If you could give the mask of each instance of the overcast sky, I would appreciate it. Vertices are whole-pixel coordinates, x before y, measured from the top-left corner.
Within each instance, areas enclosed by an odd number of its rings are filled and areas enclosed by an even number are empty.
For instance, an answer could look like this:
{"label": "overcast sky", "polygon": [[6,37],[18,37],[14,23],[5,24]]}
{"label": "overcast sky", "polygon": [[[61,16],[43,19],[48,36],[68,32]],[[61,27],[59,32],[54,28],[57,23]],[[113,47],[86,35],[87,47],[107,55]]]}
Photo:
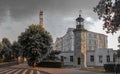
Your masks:
{"label": "overcast sky", "polygon": [[[39,14],[40,10],[43,10],[44,12],[44,27],[51,33],[54,40],[55,42],[56,37],[60,37],[64,35],[66,33],[67,29],[67,28],[71,27],[75,28],[75,20],[78,16],[79,14],[79,10],[82,10],[82,16],[84,17],[85,21],[85,26],[88,30],[96,32],[105,34],[105,33],[102,29],[102,21],[99,20],[97,16],[93,11],[93,6],[94,8],[97,4],[99,0],[0,0],[0,39],[4,38],[2,37],[6,37],[8,38],[12,41],[17,40],[18,35],[19,36],[21,32],[24,32],[25,28],[26,28],[33,23],[34,24],[40,23],[39,22]],[[120,33],[120,30],[119,33],[117,33],[113,35],[109,34],[108,37],[108,47],[111,48],[117,49],[117,37]]]}

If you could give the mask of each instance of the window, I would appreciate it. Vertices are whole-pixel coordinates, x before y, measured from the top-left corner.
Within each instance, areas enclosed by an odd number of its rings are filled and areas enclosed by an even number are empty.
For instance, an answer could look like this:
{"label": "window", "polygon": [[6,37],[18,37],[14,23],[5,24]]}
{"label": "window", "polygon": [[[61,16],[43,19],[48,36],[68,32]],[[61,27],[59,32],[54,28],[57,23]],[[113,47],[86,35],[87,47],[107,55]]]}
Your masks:
{"label": "window", "polygon": [[91,33],[89,33],[89,37],[91,38]]}
{"label": "window", "polygon": [[115,52],[113,55],[113,61],[114,63],[116,58],[115,57]]}
{"label": "window", "polygon": [[61,61],[64,61],[64,57],[62,55],[61,57]]}
{"label": "window", "polygon": [[98,44],[96,43],[98,42],[94,41],[94,45]]}
{"label": "window", "polygon": [[90,61],[93,62],[94,62],[94,56],[92,54],[90,57]]}
{"label": "window", "polygon": [[102,56],[100,54],[99,59],[99,63],[102,63]]}
{"label": "window", "polygon": [[80,65],[81,61],[81,60],[82,59],[78,58],[78,65]]}
{"label": "window", "polygon": [[93,41],[89,40],[89,44],[92,44],[92,42]]}
{"label": "window", "polygon": [[89,50],[92,50],[92,46],[89,46]]}
{"label": "window", "polygon": [[73,62],[73,56],[70,56],[70,62]]}
{"label": "window", "polygon": [[94,34],[94,38],[96,38],[96,34]]}
{"label": "window", "polygon": [[110,56],[108,55],[105,57],[107,58],[107,62],[110,62]]}

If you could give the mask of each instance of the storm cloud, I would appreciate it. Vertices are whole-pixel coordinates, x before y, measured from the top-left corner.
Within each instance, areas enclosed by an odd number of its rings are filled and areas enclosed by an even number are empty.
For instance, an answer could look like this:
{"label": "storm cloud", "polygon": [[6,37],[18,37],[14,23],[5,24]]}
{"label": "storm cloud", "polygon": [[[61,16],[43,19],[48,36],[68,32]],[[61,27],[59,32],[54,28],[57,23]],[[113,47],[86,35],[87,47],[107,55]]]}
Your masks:
{"label": "storm cloud", "polygon": [[89,12],[89,14],[92,13],[88,11],[90,10],[91,12],[94,4],[95,5],[98,1],[96,0],[91,0],[93,1],[89,0],[0,0],[0,14],[1,18],[5,16],[7,11],[10,11],[10,17],[16,21],[22,20],[22,21],[28,18],[31,18],[33,16],[38,15],[40,10],[41,10],[45,11],[48,15],[57,16],[55,15],[65,16],[67,15],[68,16],[75,13],[76,11],[77,13],[80,9],[86,12],[87,13]]}
{"label": "storm cloud", "polygon": [[[22,32],[20,31],[24,30],[24,28],[33,23],[38,23],[39,21],[39,11],[42,10],[44,11],[44,22],[46,29],[47,29],[52,33],[53,33],[54,38],[58,35],[63,35],[67,28],[70,27],[75,27],[75,20],[78,16],[79,14],[79,10],[82,10],[83,12],[83,17],[87,17],[87,15],[91,15],[91,17],[95,17],[96,16],[90,14],[94,14],[93,13],[92,9],[94,4],[95,5],[98,1],[96,0],[64,0],[0,0],[0,25],[2,25],[6,26],[7,29],[5,30],[11,30],[15,31],[16,29],[16,28],[18,25],[18,27],[22,29],[18,31]],[[12,27],[10,28],[8,28],[9,27],[7,26]],[[52,29],[54,26],[54,30]],[[73,19],[68,19],[71,18]]]}
{"label": "storm cloud", "polygon": [[[4,38],[2,37],[6,37],[8,38],[12,41],[17,40],[17,38],[20,34],[22,32],[31,24],[35,24],[39,23],[39,14],[40,10],[43,10],[44,12],[44,27],[51,33],[54,40],[55,40],[56,37],[60,37],[64,35],[66,33],[67,29],[67,28],[71,27],[75,28],[76,24],[76,23],[75,19],[77,18],[79,14],[79,10],[82,10],[82,16],[85,20],[85,27],[90,30],[91,28],[95,28],[93,27],[97,25],[95,24],[101,24],[99,23],[94,23],[99,20],[98,19],[97,15],[93,12],[93,7],[96,6],[99,1],[100,0],[0,0],[0,35],[0,39]],[[96,29],[95,31],[97,31]]]}

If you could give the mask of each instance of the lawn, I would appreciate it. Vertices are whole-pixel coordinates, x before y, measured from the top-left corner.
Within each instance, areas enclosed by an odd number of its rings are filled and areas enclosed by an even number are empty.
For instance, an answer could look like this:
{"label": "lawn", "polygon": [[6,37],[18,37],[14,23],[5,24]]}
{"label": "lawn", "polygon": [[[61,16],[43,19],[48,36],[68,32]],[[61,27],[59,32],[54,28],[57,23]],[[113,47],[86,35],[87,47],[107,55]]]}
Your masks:
{"label": "lawn", "polygon": [[86,68],[81,68],[81,70],[89,71],[98,72],[103,72],[101,73],[105,72],[105,71],[104,67],[90,67]]}
{"label": "lawn", "polygon": [[[96,72],[105,73],[105,71],[104,67],[90,67],[86,68],[81,68],[81,70],[88,71]],[[110,72],[108,72],[111,74],[114,74]],[[116,73],[119,74],[120,74],[120,73]]]}

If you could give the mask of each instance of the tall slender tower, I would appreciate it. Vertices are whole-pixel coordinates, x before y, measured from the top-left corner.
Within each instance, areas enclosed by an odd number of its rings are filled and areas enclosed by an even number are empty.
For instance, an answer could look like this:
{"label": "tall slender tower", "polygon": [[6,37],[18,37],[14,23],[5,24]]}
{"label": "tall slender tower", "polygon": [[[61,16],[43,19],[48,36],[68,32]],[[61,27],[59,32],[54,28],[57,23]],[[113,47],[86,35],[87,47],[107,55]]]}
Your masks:
{"label": "tall slender tower", "polygon": [[43,11],[40,11],[39,16],[39,24],[42,25],[43,25]]}
{"label": "tall slender tower", "polygon": [[80,12],[78,19],[77,17],[76,21],[77,25],[76,24],[76,29],[74,29],[73,33],[74,31],[74,40],[75,38],[74,43],[74,57],[75,55],[74,60],[74,64],[76,67],[80,67],[84,68],[87,67],[86,62],[86,35],[87,31],[84,27],[84,17],[83,19]]}

